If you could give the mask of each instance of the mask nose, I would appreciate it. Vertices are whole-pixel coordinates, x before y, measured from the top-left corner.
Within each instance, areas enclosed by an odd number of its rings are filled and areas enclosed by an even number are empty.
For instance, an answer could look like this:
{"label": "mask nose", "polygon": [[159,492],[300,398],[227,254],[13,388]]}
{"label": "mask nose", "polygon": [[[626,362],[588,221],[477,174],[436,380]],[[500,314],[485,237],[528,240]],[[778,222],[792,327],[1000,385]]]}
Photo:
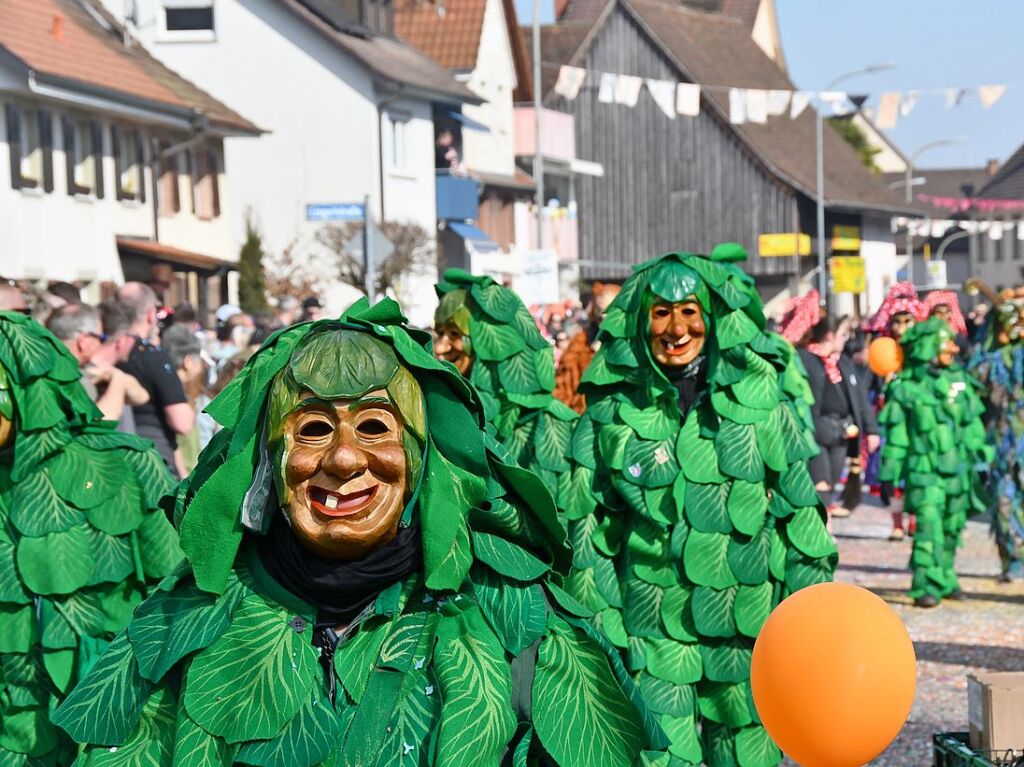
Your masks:
{"label": "mask nose", "polygon": [[337,444],[329,453],[322,466],[326,472],[340,479],[345,480],[359,475],[366,471],[368,466],[366,454],[352,443],[351,435],[347,431],[342,433]]}

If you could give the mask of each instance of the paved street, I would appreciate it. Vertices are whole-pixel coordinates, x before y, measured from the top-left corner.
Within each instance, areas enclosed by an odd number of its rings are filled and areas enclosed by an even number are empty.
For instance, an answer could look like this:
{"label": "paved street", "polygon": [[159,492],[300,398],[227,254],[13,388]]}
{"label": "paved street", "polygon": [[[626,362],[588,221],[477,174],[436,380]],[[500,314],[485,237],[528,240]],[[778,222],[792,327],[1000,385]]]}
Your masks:
{"label": "paved street", "polygon": [[914,642],[918,659],[918,691],[910,720],[890,749],[872,764],[890,767],[914,767],[932,764],[931,735],[935,732],[967,729],[966,675],[976,670],[1003,671],[1024,670],[1024,584],[1002,585],[995,580],[999,565],[986,521],[970,522],[957,562],[962,587],[967,597],[963,602],[944,602],[938,609],[924,610],[913,607],[906,595],[911,580],[906,569],[911,542],[887,542],[890,525],[888,515],[870,498],[850,518],[833,523],[840,550],[840,569],[836,578],[871,589],[891,603],[905,623]]}

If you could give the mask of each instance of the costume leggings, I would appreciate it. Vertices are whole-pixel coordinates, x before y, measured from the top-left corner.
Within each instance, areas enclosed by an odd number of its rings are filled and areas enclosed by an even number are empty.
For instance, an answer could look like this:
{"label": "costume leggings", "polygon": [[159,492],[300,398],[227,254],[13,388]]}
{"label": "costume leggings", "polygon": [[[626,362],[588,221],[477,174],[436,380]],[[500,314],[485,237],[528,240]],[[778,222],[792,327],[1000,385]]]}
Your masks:
{"label": "costume leggings", "polygon": [[914,598],[929,595],[940,600],[959,589],[955,566],[955,556],[965,522],[965,513],[950,514],[935,504],[925,504],[913,510],[917,518],[917,528],[914,534],[911,561],[913,576],[910,596]]}
{"label": "costume leggings", "polygon": [[1003,574],[1016,579],[1024,579],[1024,507],[1014,500],[1016,492],[1013,497],[1001,493],[993,515],[993,530],[1002,567]]}

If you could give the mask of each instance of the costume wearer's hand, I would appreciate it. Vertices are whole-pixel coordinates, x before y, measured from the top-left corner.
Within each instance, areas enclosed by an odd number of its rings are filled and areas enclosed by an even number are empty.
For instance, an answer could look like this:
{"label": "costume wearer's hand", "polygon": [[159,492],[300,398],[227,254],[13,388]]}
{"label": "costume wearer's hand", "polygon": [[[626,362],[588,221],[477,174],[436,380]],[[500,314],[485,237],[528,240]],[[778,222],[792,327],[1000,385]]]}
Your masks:
{"label": "costume wearer's hand", "polygon": [[869,453],[874,453],[880,448],[880,437],[876,434],[868,434],[866,437],[866,445]]}
{"label": "costume wearer's hand", "polygon": [[109,365],[92,363],[84,369],[86,375],[92,383],[97,384],[106,383],[112,380],[120,371]]}

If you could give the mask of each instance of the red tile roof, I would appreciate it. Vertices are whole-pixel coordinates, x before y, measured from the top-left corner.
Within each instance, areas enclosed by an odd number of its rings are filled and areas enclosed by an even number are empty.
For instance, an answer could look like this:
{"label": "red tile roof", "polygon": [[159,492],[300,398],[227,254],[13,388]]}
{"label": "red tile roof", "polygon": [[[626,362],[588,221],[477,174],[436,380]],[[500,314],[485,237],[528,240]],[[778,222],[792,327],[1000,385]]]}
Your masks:
{"label": "red tile roof", "polygon": [[[94,17],[76,0],[0,0],[0,46],[40,78],[50,77],[93,88],[182,110],[195,110],[206,114],[213,123],[247,132],[258,132],[256,126],[191,83],[168,69],[147,53],[139,43],[127,47],[122,43],[121,30],[108,15],[96,8]],[[105,20],[106,28],[99,22],[97,18]]]}

